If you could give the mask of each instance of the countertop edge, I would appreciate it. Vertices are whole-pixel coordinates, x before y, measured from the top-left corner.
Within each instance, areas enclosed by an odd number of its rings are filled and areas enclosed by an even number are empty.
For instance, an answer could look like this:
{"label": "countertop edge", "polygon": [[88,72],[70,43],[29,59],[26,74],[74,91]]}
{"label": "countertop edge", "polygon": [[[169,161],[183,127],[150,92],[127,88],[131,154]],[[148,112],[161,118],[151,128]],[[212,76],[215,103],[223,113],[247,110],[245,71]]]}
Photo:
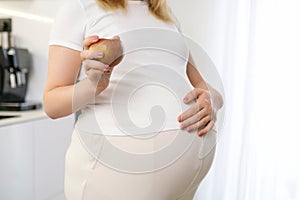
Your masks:
{"label": "countertop edge", "polygon": [[3,127],[11,125],[16,125],[16,124],[28,122],[42,119],[46,119],[48,118],[43,109],[36,109],[38,110],[22,111],[0,111],[0,115],[4,116],[16,116],[18,117],[14,117],[0,120],[0,127]]}

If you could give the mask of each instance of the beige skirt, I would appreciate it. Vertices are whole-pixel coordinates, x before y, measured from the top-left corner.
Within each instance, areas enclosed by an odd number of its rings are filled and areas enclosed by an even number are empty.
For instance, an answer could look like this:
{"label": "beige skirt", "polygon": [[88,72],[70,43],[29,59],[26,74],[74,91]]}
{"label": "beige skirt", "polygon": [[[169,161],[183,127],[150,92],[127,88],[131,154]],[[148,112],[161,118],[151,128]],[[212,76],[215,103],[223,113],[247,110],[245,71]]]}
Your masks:
{"label": "beige skirt", "polygon": [[[67,200],[192,200],[199,185],[211,166],[214,157],[216,140],[215,132],[211,131],[204,136],[200,137],[193,133],[178,133],[178,130],[163,131],[148,137],[138,138],[130,136],[111,136],[97,135],[80,132],[75,127],[72,137],[71,143],[66,153],[65,166],[65,195]],[[175,141],[189,141],[184,151],[180,150],[181,153],[161,153],[171,145],[174,151],[181,148],[174,148]],[[114,153],[113,147],[123,153]],[[135,155],[125,160],[126,155]],[[149,155],[156,154],[156,156],[151,157],[149,163]]]}

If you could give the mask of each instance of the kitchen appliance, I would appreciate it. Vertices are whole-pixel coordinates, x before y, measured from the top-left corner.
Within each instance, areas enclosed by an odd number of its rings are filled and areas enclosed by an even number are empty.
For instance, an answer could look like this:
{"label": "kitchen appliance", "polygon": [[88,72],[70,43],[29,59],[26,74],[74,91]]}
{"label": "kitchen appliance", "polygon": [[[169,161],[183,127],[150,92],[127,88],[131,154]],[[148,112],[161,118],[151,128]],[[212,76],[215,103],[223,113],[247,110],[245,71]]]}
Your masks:
{"label": "kitchen appliance", "polygon": [[11,37],[11,19],[0,19],[0,34],[1,38],[0,42],[0,110],[18,111],[36,109],[41,107],[41,103],[35,102],[25,101],[28,84],[30,70],[32,66],[31,55],[27,49],[23,48],[18,48],[14,47],[13,41]]}

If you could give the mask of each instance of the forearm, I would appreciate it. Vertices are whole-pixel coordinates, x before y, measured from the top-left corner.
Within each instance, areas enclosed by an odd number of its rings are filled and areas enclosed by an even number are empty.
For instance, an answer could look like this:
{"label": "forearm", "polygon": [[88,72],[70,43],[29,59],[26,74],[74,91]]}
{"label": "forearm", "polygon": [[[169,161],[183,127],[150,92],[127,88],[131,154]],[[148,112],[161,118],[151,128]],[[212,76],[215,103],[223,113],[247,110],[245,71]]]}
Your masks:
{"label": "forearm", "polygon": [[187,68],[186,72],[189,79],[194,88],[200,88],[206,90],[208,90],[210,93],[211,98],[215,109],[219,110],[223,105],[223,99],[221,94],[214,88],[207,83],[203,78],[197,69],[196,70],[195,64],[192,58],[191,56],[187,64]]}
{"label": "forearm", "polygon": [[76,112],[83,107],[92,100],[98,94],[103,91],[97,87],[87,78],[73,85],[57,87],[47,91],[45,91],[44,96],[44,109],[46,113],[50,118],[54,119],[66,116]]}

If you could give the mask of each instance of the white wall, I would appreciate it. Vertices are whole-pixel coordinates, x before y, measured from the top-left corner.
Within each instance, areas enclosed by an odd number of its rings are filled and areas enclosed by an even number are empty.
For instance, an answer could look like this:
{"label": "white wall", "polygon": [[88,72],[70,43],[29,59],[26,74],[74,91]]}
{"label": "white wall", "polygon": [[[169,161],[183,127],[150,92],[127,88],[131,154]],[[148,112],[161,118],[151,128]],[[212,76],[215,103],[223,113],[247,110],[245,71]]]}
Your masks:
{"label": "white wall", "polygon": [[[42,94],[46,79],[47,71],[47,57],[48,51],[47,42],[52,23],[58,8],[62,1],[56,0],[26,0],[20,1],[8,0],[6,1],[0,1],[0,17],[11,17],[13,20],[13,33],[16,37],[17,41],[16,44],[20,47],[28,48],[33,56],[33,70],[32,70],[27,99],[38,100],[42,101]],[[202,0],[191,0],[187,1],[179,0],[169,0],[169,4],[173,9],[181,24],[181,28],[186,36],[192,39],[204,49],[211,53],[213,41],[212,32],[214,28],[212,17],[214,13],[214,1]]]}
{"label": "white wall", "polygon": [[186,36],[192,39],[204,48],[204,49],[209,48],[212,39],[211,35],[213,27],[213,22],[212,18],[214,13],[214,0],[190,0],[186,1],[180,0],[169,0],[169,4],[181,24],[181,28]]}
{"label": "white wall", "polygon": [[32,0],[30,1],[0,1],[0,17],[2,18],[11,17],[13,21],[13,34],[16,38],[16,44],[18,47],[27,48],[31,52],[33,59],[33,67],[31,72],[29,86],[28,90],[27,99],[33,100],[42,101],[42,95],[45,84],[47,72],[47,63],[48,47],[47,45],[49,34],[55,14],[59,5],[59,1],[53,0]]}
{"label": "white wall", "polygon": [[[9,16],[13,18],[13,32],[17,39],[17,46],[28,48],[33,55],[33,69],[29,86],[28,99],[42,100],[42,94],[46,79],[47,71],[47,42],[53,19],[61,1],[57,0],[45,0],[13,1],[9,0],[5,1],[0,1],[0,17]],[[193,40],[203,48],[213,60],[218,67],[222,63],[222,59],[218,58],[218,51],[223,51],[223,49],[219,46],[224,44],[219,42],[224,40],[224,36],[220,31],[227,24],[216,24],[215,21],[217,21],[216,16],[221,17],[227,14],[226,13],[220,14],[216,8],[218,8],[217,3],[222,3],[215,0],[190,0],[186,1],[182,0],[169,0],[169,3],[181,24],[181,27],[185,35]]]}

